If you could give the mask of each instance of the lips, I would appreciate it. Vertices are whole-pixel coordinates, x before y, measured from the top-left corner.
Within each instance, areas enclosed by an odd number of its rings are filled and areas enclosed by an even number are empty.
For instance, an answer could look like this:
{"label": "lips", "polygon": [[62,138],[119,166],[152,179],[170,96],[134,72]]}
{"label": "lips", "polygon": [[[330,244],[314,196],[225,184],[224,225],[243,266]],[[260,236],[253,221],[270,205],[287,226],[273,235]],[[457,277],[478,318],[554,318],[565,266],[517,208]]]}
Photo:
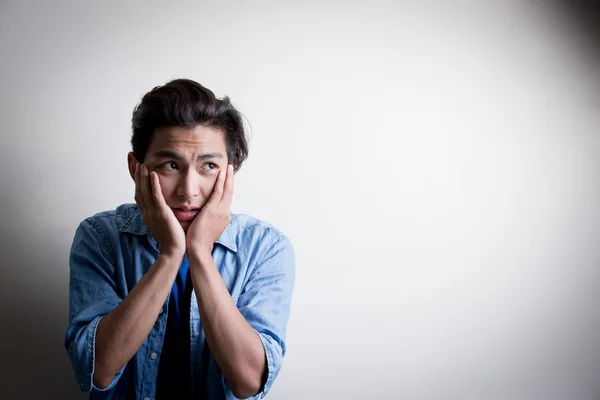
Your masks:
{"label": "lips", "polygon": [[174,208],[172,209],[177,219],[181,221],[189,221],[194,219],[200,210],[198,209],[188,209]]}

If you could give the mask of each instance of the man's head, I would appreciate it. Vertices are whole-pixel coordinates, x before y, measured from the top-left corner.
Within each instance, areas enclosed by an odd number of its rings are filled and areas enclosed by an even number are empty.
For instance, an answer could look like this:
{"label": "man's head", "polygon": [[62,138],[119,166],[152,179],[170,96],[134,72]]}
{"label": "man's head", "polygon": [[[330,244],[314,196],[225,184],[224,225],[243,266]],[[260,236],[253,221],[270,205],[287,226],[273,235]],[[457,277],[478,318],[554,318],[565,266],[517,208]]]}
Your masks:
{"label": "man's head", "polygon": [[[226,168],[228,164],[233,164],[235,171],[239,170],[248,153],[248,148],[241,115],[231,104],[229,98],[217,99],[212,91],[191,80],[179,79],[155,88],[145,95],[133,111],[132,124],[133,133],[131,138],[132,150],[128,155],[128,163],[130,174],[134,178],[136,162],[146,164],[150,171],[155,171],[158,175],[165,200],[171,209],[200,209],[210,197],[219,171]],[[191,221],[180,220],[183,228],[187,230]]]}

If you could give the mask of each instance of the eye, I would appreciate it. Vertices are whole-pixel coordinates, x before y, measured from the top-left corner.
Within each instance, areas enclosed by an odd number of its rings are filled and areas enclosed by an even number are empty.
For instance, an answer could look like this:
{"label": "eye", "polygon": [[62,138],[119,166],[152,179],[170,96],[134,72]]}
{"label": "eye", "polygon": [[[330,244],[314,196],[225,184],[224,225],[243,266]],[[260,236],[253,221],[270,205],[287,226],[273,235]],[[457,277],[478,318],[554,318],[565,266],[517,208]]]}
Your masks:
{"label": "eye", "polygon": [[176,163],[172,161],[170,161],[160,165],[159,168],[167,170],[178,170],[178,167]]}
{"label": "eye", "polygon": [[208,171],[213,170],[219,167],[215,164],[211,162],[206,162],[202,167],[202,169]]}

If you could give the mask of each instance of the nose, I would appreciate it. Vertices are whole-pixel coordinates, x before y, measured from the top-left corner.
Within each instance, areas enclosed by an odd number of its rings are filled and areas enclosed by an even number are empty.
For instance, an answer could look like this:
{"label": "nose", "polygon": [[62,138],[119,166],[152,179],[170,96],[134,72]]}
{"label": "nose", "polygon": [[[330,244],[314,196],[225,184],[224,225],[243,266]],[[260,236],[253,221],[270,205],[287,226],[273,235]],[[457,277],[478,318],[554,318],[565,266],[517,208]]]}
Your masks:
{"label": "nose", "polygon": [[191,169],[182,174],[178,183],[177,190],[177,195],[182,199],[186,200],[191,199],[199,195],[199,184],[197,174]]}

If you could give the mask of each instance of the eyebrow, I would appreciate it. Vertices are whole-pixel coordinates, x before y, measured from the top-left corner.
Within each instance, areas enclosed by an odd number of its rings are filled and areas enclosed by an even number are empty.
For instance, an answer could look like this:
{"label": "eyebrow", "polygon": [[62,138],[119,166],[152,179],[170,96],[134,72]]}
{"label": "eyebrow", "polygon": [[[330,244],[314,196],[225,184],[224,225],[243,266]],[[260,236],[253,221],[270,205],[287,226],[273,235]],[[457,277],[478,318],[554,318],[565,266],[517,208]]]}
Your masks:
{"label": "eyebrow", "polygon": [[[184,157],[178,153],[174,151],[170,150],[160,150],[153,155],[156,157],[167,158],[171,158],[179,161],[183,161]],[[216,152],[211,153],[206,153],[198,155],[196,159],[197,162],[212,159],[216,159],[223,158],[223,154]]]}

